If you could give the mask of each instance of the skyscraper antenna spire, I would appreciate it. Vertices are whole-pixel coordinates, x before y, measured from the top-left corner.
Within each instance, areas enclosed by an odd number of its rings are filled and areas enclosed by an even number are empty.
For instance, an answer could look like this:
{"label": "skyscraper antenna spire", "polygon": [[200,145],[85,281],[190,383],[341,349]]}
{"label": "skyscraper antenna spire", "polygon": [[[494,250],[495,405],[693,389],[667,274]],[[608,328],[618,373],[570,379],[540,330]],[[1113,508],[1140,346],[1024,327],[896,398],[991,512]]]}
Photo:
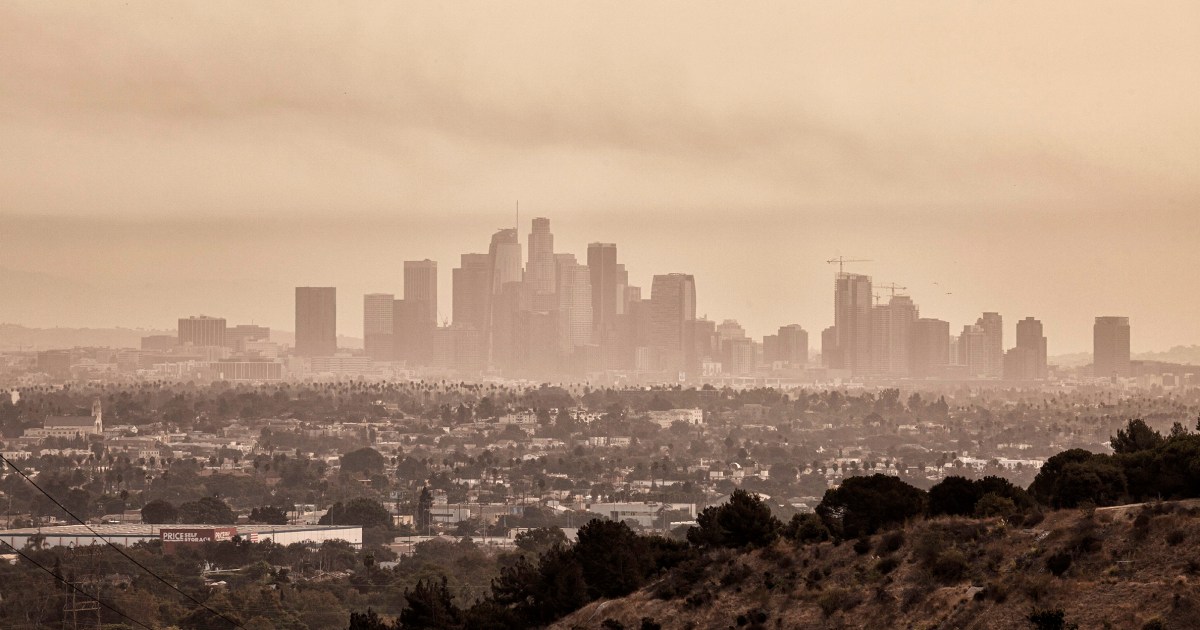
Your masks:
{"label": "skyscraper antenna spire", "polygon": [[514,228],[519,232],[519,200],[516,200],[515,221]]}

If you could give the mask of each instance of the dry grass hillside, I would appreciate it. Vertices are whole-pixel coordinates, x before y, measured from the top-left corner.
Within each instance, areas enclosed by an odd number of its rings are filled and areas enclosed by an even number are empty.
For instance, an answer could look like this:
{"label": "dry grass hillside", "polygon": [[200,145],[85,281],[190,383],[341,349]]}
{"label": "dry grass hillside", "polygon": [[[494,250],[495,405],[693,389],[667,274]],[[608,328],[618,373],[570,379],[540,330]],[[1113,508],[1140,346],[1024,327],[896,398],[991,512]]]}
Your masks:
{"label": "dry grass hillside", "polygon": [[956,629],[1035,628],[1027,618],[1033,610],[1063,611],[1067,627],[1131,629],[1148,628],[1200,628],[1200,509],[1194,500],[1084,511],[1068,510],[1048,513],[1043,521],[1018,528],[997,519],[942,518],[915,522],[903,529],[879,534],[863,540],[798,546],[781,539],[770,547],[746,553],[721,549],[671,571],[628,597],[594,602],[558,622],[554,628],[871,628]]}

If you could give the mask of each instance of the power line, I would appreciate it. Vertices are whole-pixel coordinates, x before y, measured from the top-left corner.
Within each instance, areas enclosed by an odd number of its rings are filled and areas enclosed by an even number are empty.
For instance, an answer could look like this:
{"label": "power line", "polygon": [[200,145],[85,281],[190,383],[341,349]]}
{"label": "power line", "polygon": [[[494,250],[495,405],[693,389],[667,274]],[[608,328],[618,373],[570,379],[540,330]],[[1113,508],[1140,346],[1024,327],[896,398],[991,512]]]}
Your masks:
{"label": "power line", "polygon": [[210,607],[174,585],[125,552],[122,548],[101,535],[83,520],[72,512],[57,499],[44,490],[35,482],[19,467],[2,455],[0,455],[0,459],[15,471],[40,492],[72,518],[82,525],[95,536],[128,560],[165,585],[200,607],[233,626],[241,630],[245,630],[244,626]]}
{"label": "power line", "polygon": [[83,595],[95,601],[100,605],[118,615],[148,630],[154,630],[151,626],[136,619],[117,609],[113,606],[103,601],[99,597],[86,592],[73,583],[69,582],[29,556],[7,541],[0,539],[3,543],[24,559],[48,574],[56,580],[68,586],[78,593]]}

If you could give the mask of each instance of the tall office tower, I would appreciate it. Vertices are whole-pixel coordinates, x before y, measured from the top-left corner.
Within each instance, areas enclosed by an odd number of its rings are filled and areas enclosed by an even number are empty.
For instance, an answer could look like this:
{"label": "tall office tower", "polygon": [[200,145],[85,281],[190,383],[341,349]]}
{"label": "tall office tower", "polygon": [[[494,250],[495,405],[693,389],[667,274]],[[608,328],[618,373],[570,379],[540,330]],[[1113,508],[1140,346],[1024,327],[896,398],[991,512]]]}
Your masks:
{"label": "tall office tower", "polygon": [[920,318],[912,323],[909,338],[909,375],[918,378],[934,378],[943,376],[950,361],[950,330],[948,322],[932,318]]}
{"label": "tall office tower", "polygon": [[618,288],[617,248],[615,244],[597,242],[588,244],[587,257],[587,266],[589,270],[592,295],[592,307],[593,327],[596,332],[595,341],[600,344],[612,330],[617,312]]}
{"label": "tall office tower", "polygon": [[405,361],[411,364],[417,364],[420,360],[418,348],[422,331],[419,308],[417,303],[401,299],[394,299],[392,309],[392,356],[393,360]]}
{"label": "tall office tower", "polygon": [[984,312],[975,325],[982,327],[985,337],[985,355],[986,371],[983,375],[988,377],[1001,378],[1003,371],[1004,354],[1003,341],[1003,326],[1001,314],[993,312]]}
{"label": "tall office tower", "polygon": [[1040,380],[1048,377],[1047,360],[1047,343],[1043,333],[1042,322],[1031,317],[1027,317],[1016,324],[1016,346],[1005,353],[1004,366],[1004,379],[1009,380]]}
{"label": "tall office tower", "polygon": [[497,231],[492,237],[489,249],[489,278],[490,290],[486,304],[486,313],[483,331],[486,362],[490,364],[496,360],[494,349],[496,337],[496,301],[501,294],[506,284],[522,281],[522,253],[516,228],[505,228]]}
{"label": "tall office tower", "polygon": [[691,274],[673,273],[664,275],[654,275],[651,288],[651,327],[650,334],[652,346],[658,349],[663,368],[669,370],[679,370],[684,368],[686,352],[685,323],[696,319],[696,291],[694,278]]}
{"label": "tall office tower", "polygon": [[308,357],[333,356],[337,352],[336,325],[336,289],[332,287],[295,287],[295,355]]}
{"label": "tall office tower", "polygon": [[492,237],[489,249],[490,277],[490,288],[493,295],[499,294],[506,283],[522,281],[522,254],[516,228],[498,230]]}
{"label": "tall office tower", "polygon": [[795,368],[803,367],[807,364],[808,356],[808,334],[799,324],[793,324],[780,327],[777,332],[775,346],[775,360],[782,361]]}
{"label": "tall office tower", "polygon": [[988,357],[988,341],[987,334],[982,325],[965,325],[958,339],[958,364],[966,367],[966,375],[971,378],[983,378],[989,376],[990,368]]}
{"label": "tall office tower", "polygon": [[210,317],[202,315],[178,319],[178,345],[190,344],[194,346],[225,346],[226,322],[225,318]]}
{"label": "tall office tower", "polygon": [[265,326],[251,325],[239,325],[225,328],[225,346],[237,352],[241,352],[245,351],[245,343],[251,341],[269,341],[270,335],[270,328]]}
{"label": "tall office tower", "polygon": [[875,375],[892,378],[900,378],[908,375],[911,325],[920,318],[918,309],[909,296],[901,295],[893,295],[887,305],[876,305],[872,311],[872,343],[871,347],[872,371]]}
{"label": "tall office tower", "polygon": [[827,368],[836,369],[841,367],[842,362],[837,344],[838,340],[838,334],[836,326],[831,326],[824,329],[821,334],[821,353],[822,365]]}
{"label": "tall office tower", "polygon": [[558,327],[559,351],[568,355],[577,347],[589,344],[592,338],[593,325],[591,275],[588,266],[578,264],[573,254],[555,254],[556,266],[558,305]]}
{"label": "tall office tower", "polygon": [[528,247],[528,259],[525,279],[531,286],[535,294],[550,294],[554,293],[556,286],[555,276],[554,241],[549,219],[540,217],[533,219],[531,232],[529,236]]}
{"label": "tall office tower", "polygon": [[866,373],[871,367],[870,355],[871,337],[872,281],[869,276],[840,272],[835,275],[835,316],[834,326],[837,331],[837,363],[830,367],[845,369],[856,375]]}
{"label": "tall office tower", "polygon": [[376,361],[389,361],[394,359],[394,305],[395,299],[393,294],[374,293],[364,295],[364,311],[363,330],[365,355]]}
{"label": "tall office tower", "polygon": [[438,309],[437,290],[437,262],[427,259],[419,261],[404,261],[404,300],[413,303],[419,322],[436,325]]}
{"label": "tall office tower", "polygon": [[520,313],[529,311],[532,300],[531,286],[524,282],[517,281],[506,283],[499,294],[493,296],[492,305],[492,363],[510,374],[525,367],[520,362],[521,353],[519,333]]}
{"label": "tall office tower", "polygon": [[1094,342],[1094,352],[1093,375],[1100,378],[1127,377],[1132,375],[1130,360],[1130,327],[1128,317],[1102,316],[1096,317],[1093,330]]}
{"label": "tall office tower", "polygon": [[452,270],[453,294],[452,312],[454,324],[460,326],[467,325],[475,327],[478,331],[484,331],[487,320],[487,306],[491,290],[490,275],[490,254],[468,253],[461,255],[460,267]]}

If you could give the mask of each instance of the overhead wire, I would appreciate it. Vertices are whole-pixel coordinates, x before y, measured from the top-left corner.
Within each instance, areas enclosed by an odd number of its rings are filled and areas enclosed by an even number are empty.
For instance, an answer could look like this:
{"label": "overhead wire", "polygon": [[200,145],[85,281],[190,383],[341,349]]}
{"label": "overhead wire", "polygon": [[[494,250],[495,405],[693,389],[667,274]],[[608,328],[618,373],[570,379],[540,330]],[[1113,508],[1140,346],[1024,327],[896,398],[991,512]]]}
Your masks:
{"label": "overhead wire", "polygon": [[118,545],[101,535],[83,520],[72,512],[56,498],[42,488],[20,468],[6,457],[0,454],[0,459],[68,515],[84,527],[96,537],[131,562],[172,590],[178,593],[196,605],[228,623],[235,628],[245,630],[243,625],[207,605],[180,589],[127,553]]}
{"label": "overhead wire", "polygon": [[76,592],[96,602],[101,606],[147,630],[154,630],[151,626],[119,610],[113,606],[102,600],[98,596],[87,592],[79,587],[78,585],[68,581],[50,569],[35,560],[7,541],[0,539],[3,543],[24,559],[48,574],[57,581],[62,583],[74,590]]}

